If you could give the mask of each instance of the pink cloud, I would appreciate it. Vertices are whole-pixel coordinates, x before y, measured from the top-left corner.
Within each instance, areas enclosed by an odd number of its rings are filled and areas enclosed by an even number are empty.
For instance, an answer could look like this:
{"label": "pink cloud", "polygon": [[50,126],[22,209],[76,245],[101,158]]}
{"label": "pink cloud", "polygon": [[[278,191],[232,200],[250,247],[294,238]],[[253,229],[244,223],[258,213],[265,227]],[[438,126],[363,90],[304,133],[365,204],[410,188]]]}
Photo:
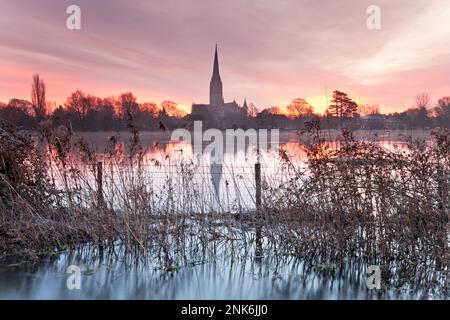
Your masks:
{"label": "pink cloud", "polygon": [[[70,31],[65,28],[65,9],[71,1],[42,0],[38,2],[18,0],[2,4],[3,13],[0,19],[0,100],[4,101],[14,97],[28,98],[31,75],[38,71],[47,83],[49,99],[61,104],[72,91],[78,89],[101,96],[115,95],[132,90],[141,101],[173,100],[183,105],[207,101],[214,44],[219,42],[219,53],[225,98],[242,101],[245,97],[260,107],[272,106],[296,97],[315,97],[318,102],[325,92],[340,89],[371,104],[380,104],[386,112],[409,106],[417,93],[427,91],[436,99],[449,93],[449,78],[446,72],[450,63],[447,19],[433,19],[434,15],[450,12],[450,3],[445,0],[428,1],[420,0],[377,1],[382,10],[382,31],[369,31],[366,27],[366,9],[372,2],[367,0],[330,1],[296,0],[202,1],[171,0],[165,1],[100,1],[77,0],[82,10],[82,31]],[[423,47],[412,40],[420,37]]]}

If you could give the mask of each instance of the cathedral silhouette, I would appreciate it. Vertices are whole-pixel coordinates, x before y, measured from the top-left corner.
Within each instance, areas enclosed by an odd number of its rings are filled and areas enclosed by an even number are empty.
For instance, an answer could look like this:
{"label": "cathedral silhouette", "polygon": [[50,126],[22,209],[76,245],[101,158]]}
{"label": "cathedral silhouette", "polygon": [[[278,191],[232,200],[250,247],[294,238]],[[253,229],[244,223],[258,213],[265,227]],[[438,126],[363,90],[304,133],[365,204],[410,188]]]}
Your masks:
{"label": "cathedral silhouette", "polygon": [[217,46],[216,44],[214,58],[213,71],[210,83],[210,98],[209,104],[192,104],[192,116],[202,119],[215,120],[216,122],[239,117],[246,117],[248,112],[248,107],[245,99],[242,107],[238,105],[236,101],[230,102],[224,102],[223,94],[222,81],[220,76]]}

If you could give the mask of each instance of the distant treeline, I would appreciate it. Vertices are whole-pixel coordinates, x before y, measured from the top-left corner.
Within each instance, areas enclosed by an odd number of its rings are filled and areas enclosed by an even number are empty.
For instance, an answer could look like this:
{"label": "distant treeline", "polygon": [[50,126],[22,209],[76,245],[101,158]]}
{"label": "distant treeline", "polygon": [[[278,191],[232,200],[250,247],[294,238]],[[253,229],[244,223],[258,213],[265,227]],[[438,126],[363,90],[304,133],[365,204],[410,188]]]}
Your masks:
{"label": "distant treeline", "polygon": [[33,76],[31,101],[19,99],[12,99],[7,103],[0,102],[0,118],[5,120],[23,129],[32,130],[36,128],[38,124],[44,121],[54,128],[63,125],[76,131],[124,131],[132,125],[141,130],[154,130],[184,128],[192,128],[194,120],[202,120],[204,128],[212,127],[224,129],[229,128],[265,128],[298,129],[302,128],[306,122],[315,117],[320,118],[322,128],[338,128],[344,126],[350,126],[356,129],[406,129],[439,127],[450,127],[450,96],[440,98],[435,105],[431,105],[429,95],[425,93],[418,95],[414,106],[405,111],[388,114],[381,114],[377,106],[359,105],[345,93],[340,91],[334,91],[332,99],[329,106],[323,115],[316,114],[313,108],[306,100],[299,98],[295,99],[286,107],[271,107],[260,111],[251,103],[246,113],[239,118],[216,119],[210,116],[193,116],[179,109],[176,103],[168,100],[163,102],[159,105],[150,102],[144,103],[138,103],[136,97],[130,92],[124,93],[117,97],[102,98],[76,91],[69,96],[63,105],[50,107],[46,99],[46,89],[44,81],[37,75]]}

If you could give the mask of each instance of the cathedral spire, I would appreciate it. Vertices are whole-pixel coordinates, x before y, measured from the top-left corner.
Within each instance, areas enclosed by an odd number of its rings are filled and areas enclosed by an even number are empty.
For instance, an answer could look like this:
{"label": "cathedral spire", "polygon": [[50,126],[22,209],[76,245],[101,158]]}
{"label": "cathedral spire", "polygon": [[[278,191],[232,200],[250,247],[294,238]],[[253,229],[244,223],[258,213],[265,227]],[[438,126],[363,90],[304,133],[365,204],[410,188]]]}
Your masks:
{"label": "cathedral spire", "polygon": [[217,45],[216,43],[214,59],[213,72],[210,84],[210,105],[215,106],[222,106],[224,103],[223,95],[222,90],[222,82],[220,76],[219,69],[218,54],[217,49]]}
{"label": "cathedral spire", "polygon": [[217,45],[216,43],[215,49],[214,64],[213,69],[213,73],[212,77],[218,77],[220,79],[219,65],[218,58]]}

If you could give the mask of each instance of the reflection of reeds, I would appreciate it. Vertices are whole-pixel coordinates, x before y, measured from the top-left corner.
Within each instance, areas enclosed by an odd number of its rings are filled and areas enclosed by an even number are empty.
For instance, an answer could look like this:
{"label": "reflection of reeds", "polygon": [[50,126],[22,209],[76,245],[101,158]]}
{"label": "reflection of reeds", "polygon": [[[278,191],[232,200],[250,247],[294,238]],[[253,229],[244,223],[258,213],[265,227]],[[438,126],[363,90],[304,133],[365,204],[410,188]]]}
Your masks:
{"label": "reflection of reeds", "polygon": [[[256,242],[265,256],[294,256],[313,261],[341,261],[346,257],[356,257],[368,263],[381,265],[390,281],[400,286],[405,279],[411,282],[433,284],[444,287],[449,272],[448,225],[450,154],[450,132],[437,131],[431,144],[406,139],[407,149],[387,150],[374,143],[355,141],[351,132],[344,130],[339,145],[326,144],[320,129],[308,128],[309,143],[305,148],[308,158],[307,168],[296,166],[285,151],[279,152],[282,165],[273,177],[263,172],[263,201],[260,220],[255,221],[255,213],[238,203],[236,212],[218,209],[211,204],[216,200],[216,190],[194,179],[194,175],[208,176],[209,172],[189,159],[168,159],[170,171],[166,172],[164,188],[155,189],[146,167],[164,165],[157,161],[145,162],[138,134],[134,129],[128,152],[115,137],[110,138],[103,160],[102,197],[98,195],[96,182],[98,157],[88,144],[68,130],[43,130],[42,136],[48,148],[45,166],[32,143],[23,143],[22,150],[12,143],[9,149],[21,153],[20,161],[13,162],[10,154],[2,153],[2,166],[0,238],[3,256],[21,254],[36,259],[41,254],[58,249],[78,246],[84,243],[95,243],[99,250],[113,253],[119,250],[130,256],[145,259],[158,257],[167,271],[195,261],[204,261],[219,251],[218,247],[236,249],[243,255],[254,252]],[[12,130],[0,139],[3,151],[8,137],[22,135]],[[255,222],[263,237],[262,241],[255,241]],[[10,176],[11,170],[22,172],[23,177]],[[35,178],[30,180],[27,170],[32,170]],[[45,187],[34,186],[39,181],[45,181]],[[225,168],[232,173],[234,168]]]}

